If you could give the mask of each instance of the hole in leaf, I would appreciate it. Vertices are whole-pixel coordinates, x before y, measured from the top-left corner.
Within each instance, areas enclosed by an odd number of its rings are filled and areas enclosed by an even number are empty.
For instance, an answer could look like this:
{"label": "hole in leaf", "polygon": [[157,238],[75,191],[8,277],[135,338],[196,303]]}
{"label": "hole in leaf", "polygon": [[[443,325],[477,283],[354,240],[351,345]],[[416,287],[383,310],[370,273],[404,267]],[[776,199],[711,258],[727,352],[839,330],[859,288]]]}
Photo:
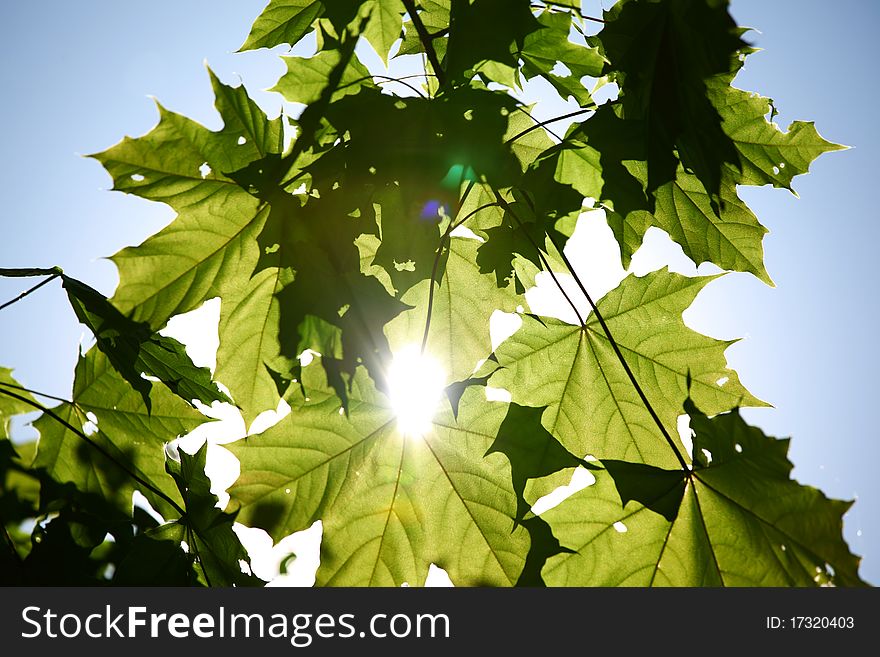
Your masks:
{"label": "hole in leaf", "polygon": [[487,401],[494,401],[510,403],[512,399],[512,396],[510,392],[502,388],[496,388],[489,386],[485,386],[485,397]]}
{"label": "hole in leaf", "polygon": [[712,455],[710,451],[704,448],[701,449],[701,450],[705,458],[707,463],[710,464],[712,461]]}
{"label": "hole in leaf", "polygon": [[715,383],[719,386],[723,386],[729,381],[729,377],[725,376],[720,378]]}
{"label": "hole in leaf", "polygon": [[247,143],[247,139],[243,136],[240,136],[237,141],[238,146],[239,145],[243,145]]}
{"label": "hole in leaf", "polygon": [[625,533],[629,530],[628,529],[624,523],[620,521],[618,521],[613,524],[613,528],[619,533]]}
{"label": "hole in leaf", "polygon": [[564,77],[569,77],[572,73],[570,69],[561,61],[557,61],[554,66],[549,73],[559,76]]}
{"label": "hole in leaf", "polygon": [[735,451],[738,453],[742,453],[743,449],[741,445],[742,444],[736,443],[734,447]]}
{"label": "hole in leaf", "polygon": [[82,431],[88,436],[95,435],[98,431],[98,420],[93,412],[90,411],[86,413],[87,421],[83,423],[82,427]]}
{"label": "hole in leaf", "polygon": [[199,168],[200,173],[202,178],[205,179],[212,171],[211,167],[209,166],[207,162],[204,162]]}
{"label": "hole in leaf", "polygon": [[140,174],[132,174],[130,177],[132,181],[139,182],[141,182],[145,180],[144,176]]}

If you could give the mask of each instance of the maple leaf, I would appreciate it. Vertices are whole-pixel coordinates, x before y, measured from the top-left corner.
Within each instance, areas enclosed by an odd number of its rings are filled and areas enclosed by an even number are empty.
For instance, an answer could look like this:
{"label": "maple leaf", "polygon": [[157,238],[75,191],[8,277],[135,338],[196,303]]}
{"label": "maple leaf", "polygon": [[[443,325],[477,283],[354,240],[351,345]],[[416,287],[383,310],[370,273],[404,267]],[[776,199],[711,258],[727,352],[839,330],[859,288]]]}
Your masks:
{"label": "maple leaf", "polygon": [[729,72],[735,54],[746,47],[727,9],[727,1],[707,3],[702,0],[665,0],[645,3],[624,0],[605,13],[606,22],[598,36],[604,56],[610,61],[607,70],[620,85],[621,97],[619,103],[625,123],[635,123],[639,128],[647,162],[647,192],[652,192],[674,178],[679,162],[698,177],[711,197],[716,198],[720,190],[721,170],[727,164],[738,165],[738,156],[729,136],[723,131],[721,118],[707,97],[705,80],[715,75]]}
{"label": "maple leaf", "polygon": [[117,372],[105,354],[94,348],[78,359],[71,401],[52,409],[52,416],[44,414],[33,423],[41,435],[33,467],[42,469],[58,483],[73,483],[78,490],[94,494],[127,515],[131,513],[131,495],[135,489],[140,490],[160,513],[169,514],[175,512],[166,500],[130,477],[134,473],[170,498],[179,500],[172,482],[165,474],[164,444],[187,433],[207,419],[164,387],[154,386],[149,393],[150,404]]}
{"label": "maple leaf", "polygon": [[[481,275],[477,267],[477,253],[481,246],[476,240],[452,237],[442,271],[434,286],[426,351],[439,362],[450,381],[460,381],[471,375],[481,360],[487,358],[492,351],[489,321],[494,311],[513,312],[523,301],[510,284],[499,289],[492,277]],[[388,324],[385,329],[392,352],[397,352],[409,344],[421,344],[428,315],[428,299],[432,293],[430,280],[411,289],[401,300],[413,308],[402,313]]]}
{"label": "maple leaf", "polygon": [[243,87],[227,87],[209,71],[216,98],[216,106],[224,121],[224,130],[212,132],[197,123],[159,106],[160,122],[148,135],[135,139],[127,138],[108,150],[93,155],[113,177],[114,189],[170,205],[179,213],[175,221],[137,247],[127,247],[112,257],[120,273],[120,282],[112,301],[123,314],[159,330],[171,316],[197,308],[206,299],[223,295],[251,275],[259,256],[256,239],[268,215],[268,206],[230,176],[256,162],[281,153],[283,146],[282,119],[271,120],[249,99]]}
{"label": "maple leaf", "polygon": [[[546,408],[543,424],[566,449],[579,456],[589,454],[601,459],[620,459],[666,467],[677,463],[646,408],[637,395],[596,316],[591,313],[583,327],[548,318],[524,315],[522,327],[494,351],[500,367],[490,380],[491,385],[509,390],[515,403]],[[649,390],[649,400],[670,435],[676,435],[677,418],[688,391],[688,376],[693,379],[692,392],[694,399],[713,412],[726,411],[737,405],[762,405],[742,387],[735,372],[727,368],[723,352],[733,342],[720,341],[696,333],[685,325],[680,315],[714,276],[690,278],[663,269],[642,277],[630,276],[598,302],[598,308],[637,380]]]}
{"label": "maple leaf", "polygon": [[240,507],[239,520],[265,529],[276,539],[306,528],[319,518],[323,522],[322,561],[316,577],[318,585],[382,585],[423,584],[431,562],[441,566],[457,584],[512,585],[522,570],[529,542],[527,530],[514,524],[517,505],[509,463],[502,454],[486,454],[495,439],[506,412],[506,404],[486,403],[480,390],[471,387],[461,399],[457,418],[448,407],[437,412],[429,431],[422,438],[400,434],[391,405],[360,369],[350,390],[348,414],[341,413],[339,400],[315,374],[322,371],[313,365],[303,369],[304,384],[309,396],[294,401],[290,415],[262,434],[226,446],[242,462],[241,476],[229,492]]}
{"label": "maple leaf", "polygon": [[708,418],[689,399],[685,405],[693,432],[693,470],[671,470],[610,460],[603,463],[608,471],[588,487],[542,515],[562,544],[574,551],[551,557],[542,574],[549,585],[584,586],[768,586],[865,585],[857,575],[859,559],[851,554],[841,535],[843,515],[852,503],[828,499],[819,491],[790,479],[791,464],[787,457],[789,440],[769,437],[743,420],[738,410]]}

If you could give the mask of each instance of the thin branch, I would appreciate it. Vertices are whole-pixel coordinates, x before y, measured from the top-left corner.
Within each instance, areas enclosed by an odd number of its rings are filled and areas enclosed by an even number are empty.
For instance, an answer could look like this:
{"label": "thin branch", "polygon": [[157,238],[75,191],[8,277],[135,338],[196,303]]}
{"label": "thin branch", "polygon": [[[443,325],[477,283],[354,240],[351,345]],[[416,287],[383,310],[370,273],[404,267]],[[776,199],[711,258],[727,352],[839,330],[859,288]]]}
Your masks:
{"label": "thin branch", "polygon": [[52,272],[49,269],[46,273],[50,274],[47,278],[23,292],[16,297],[0,305],[0,311],[23,299],[32,293],[51,282],[56,278],[58,278],[61,274],[57,272]]}
{"label": "thin branch", "polygon": [[[595,110],[592,108],[585,108],[538,122],[534,118],[531,114],[522,108],[517,108],[525,113],[531,118],[536,121],[535,125],[531,126],[505,141],[505,145],[513,142],[521,138],[527,134],[535,130],[553,123],[580,115]],[[566,141],[554,133],[550,132],[561,142]]]}
{"label": "thin branch", "polygon": [[172,498],[152,484],[130,470],[111,455],[82,431],[59,416],[52,410],[35,401],[6,389],[0,387],[0,394],[16,399],[42,412],[62,425],[82,439],[135,481],[168,503],[182,516],[186,512]]}
{"label": "thin branch", "polygon": [[18,385],[10,383],[4,381],[0,381],[0,385],[12,388],[38,396],[43,397],[68,404],[72,406],[77,406],[77,404],[66,399],[31,389]]}
{"label": "thin branch", "polygon": [[434,48],[432,36],[427,30],[419,15],[415,5],[414,0],[402,0],[404,6],[415,28],[423,47],[441,87],[446,85],[445,71],[442,69],[440,61]]}
{"label": "thin branch", "polygon": [[581,19],[604,24],[604,23],[608,22],[603,19],[587,15],[581,12],[578,8],[559,2],[555,2],[551,0],[540,0],[543,4],[531,4],[531,8],[561,8],[569,10],[578,15]]}
{"label": "thin branch", "polygon": [[536,251],[542,263],[563,296],[569,304],[574,312],[582,328],[586,326],[585,322],[578,309],[561,284],[545,257],[541,248],[534,241],[525,228],[523,223],[506,200],[501,196],[499,192],[495,191],[495,195],[498,202],[511,216],[523,230],[523,233]]}
{"label": "thin branch", "polygon": [[366,80],[373,79],[377,79],[383,82],[395,82],[404,85],[423,98],[428,98],[422,91],[406,82],[404,80],[412,78],[423,77],[434,77],[430,74],[424,73],[422,74],[416,74],[400,77],[395,77],[378,74],[372,74],[355,79],[344,85],[340,85],[337,90],[341,90],[360,83]]}

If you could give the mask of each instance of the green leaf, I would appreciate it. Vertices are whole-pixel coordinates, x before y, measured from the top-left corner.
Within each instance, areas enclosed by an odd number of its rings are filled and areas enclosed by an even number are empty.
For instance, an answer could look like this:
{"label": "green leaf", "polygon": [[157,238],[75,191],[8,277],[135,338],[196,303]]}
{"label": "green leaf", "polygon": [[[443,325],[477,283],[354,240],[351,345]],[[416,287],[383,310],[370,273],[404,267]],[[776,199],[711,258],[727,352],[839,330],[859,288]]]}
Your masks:
{"label": "green leaf", "polygon": [[513,486],[518,498],[517,521],[523,521],[530,507],[525,498],[526,485],[529,479],[535,479],[551,475],[562,470],[573,468],[586,463],[569,452],[541,425],[542,409],[533,408],[510,404],[504,421],[499,428],[497,436],[486,454],[497,452],[503,453],[511,463]]}
{"label": "green leaf", "polygon": [[[276,330],[282,356],[269,364],[269,369],[282,370],[285,363],[291,363],[307,348],[314,348],[316,342],[327,344],[341,343],[342,361],[329,359],[322,360],[341,399],[345,400],[345,388],[341,374],[352,375],[357,365],[363,362],[378,381],[383,378],[382,370],[391,354],[382,330],[385,324],[408,307],[388,293],[377,279],[363,275],[361,256],[353,240],[376,225],[370,218],[371,205],[369,198],[344,188],[332,189],[303,200],[284,193],[273,197],[272,213],[259,239],[264,256],[258,265],[258,271],[278,267],[294,271],[292,279],[277,291],[279,324],[267,324],[265,316],[242,317],[251,335],[268,332],[267,345],[274,343]],[[236,340],[224,331],[220,341]],[[291,372],[278,371],[284,376]]]}
{"label": "green leaf", "polygon": [[545,128],[536,126],[537,121],[529,114],[535,105],[525,107],[521,107],[509,117],[507,132],[503,136],[504,143],[509,144],[511,150],[520,162],[521,168],[524,172],[543,154],[555,145]]}
{"label": "green leaf", "polygon": [[[450,241],[445,268],[434,289],[430,328],[427,345],[427,353],[437,360],[446,373],[448,381],[458,381],[469,377],[481,360],[487,358],[492,351],[488,320],[495,310],[513,312],[523,301],[514,291],[512,283],[500,289],[492,277],[480,274],[476,263],[479,244],[476,240],[454,237]],[[420,344],[424,333],[430,292],[430,281],[424,281],[402,296],[402,301],[413,308],[402,313],[387,325],[385,332],[388,337],[392,352],[397,352],[409,345]]]}
{"label": "green leaf", "polygon": [[96,494],[130,517],[131,511],[131,493],[138,488],[159,512],[166,516],[174,512],[169,504],[133,480],[120,465],[135,473],[174,499],[178,499],[172,482],[165,474],[164,444],[187,433],[207,419],[163,387],[155,386],[149,392],[149,407],[142,397],[113,367],[106,355],[97,349],[93,349],[78,360],[71,404],[63,403],[52,411],[75,429],[83,428],[90,419],[87,414],[93,414],[98,431],[88,437],[101,451],[51,416],[44,414],[33,424],[41,435],[33,467],[44,468],[47,474],[60,483],[73,483],[79,491]]}
{"label": "green leaf", "polygon": [[215,378],[229,389],[248,426],[259,413],[277,408],[279,396],[272,372],[288,375],[296,365],[295,359],[284,356],[279,331],[281,312],[278,294],[293,278],[293,274],[288,268],[268,267],[255,274],[243,290],[228,294],[222,301],[219,328],[220,343],[218,348]]}
{"label": "green leaf", "polygon": [[120,283],[112,302],[133,320],[146,322],[154,329],[161,328],[170,317],[196,308],[209,298],[221,296],[251,274],[259,256],[255,239],[265,221],[269,208],[232,177],[259,161],[264,172],[283,148],[283,132],[281,118],[269,121],[241,86],[234,88],[224,85],[211,73],[218,108],[225,125],[220,132],[212,132],[197,123],[159,106],[160,122],[148,135],[135,139],[130,138],[95,156],[113,177],[114,189],[171,205],[180,215],[168,226],[137,247],[126,248],[112,257],[120,272]]}
{"label": "green leaf", "polygon": [[71,304],[79,320],[91,330],[96,339],[97,347],[106,354],[113,366],[132,387],[138,391],[149,409],[151,383],[142,374],[156,377],[178,396],[191,403],[196,399],[209,406],[214,401],[231,401],[212,381],[209,369],[196,367],[185,352],[184,345],[172,338],[155,333],[145,324],[132,321],[124,316],[99,292],[79,281],[65,275],[61,277]]}
{"label": "green leaf", "polygon": [[248,36],[243,45],[239,48],[239,52],[261,48],[269,48],[282,44],[295,45],[312,30],[312,24],[324,13],[324,3],[319,0],[271,0],[255,21]]}
{"label": "green leaf", "polygon": [[[29,469],[37,443],[33,442],[15,445],[6,438],[0,438],[0,521],[9,529],[29,518],[35,517],[39,506],[40,486],[39,478]],[[23,557],[31,546],[19,544],[18,548]]]}
{"label": "green leaf", "polygon": [[[287,71],[271,90],[281,93],[287,101],[308,104],[317,102],[327,86],[330,75],[342,62],[342,54],[337,50],[324,50],[311,57],[287,57],[283,58],[287,66]],[[374,87],[370,71],[354,56],[344,68],[336,90],[332,94],[331,99],[336,100],[346,95],[358,93],[362,87]]]}
{"label": "green leaf", "polygon": [[703,0],[662,0],[658,2],[637,2],[630,0],[618,3],[605,14],[606,21],[598,37],[609,62],[608,71],[620,85],[620,105],[624,110],[626,122],[640,123],[646,156],[648,167],[648,193],[675,178],[679,162],[698,177],[709,195],[714,198],[719,194],[722,170],[728,163],[738,167],[739,158],[732,142],[722,128],[721,118],[707,97],[705,80],[715,75],[729,72],[736,53],[746,46],[728,12],[726,0],[708,3]]}
{"label": "green leaf", "polygon": [[543,27],[533,15],[528,0],[483,0],[473,3],[466,0],[451,0],[450,24],[455,24],[455,29],[450,31],[446,56],[446,74],[451,80],[458,81],[471,77],[476,66],[487,60],[513,67],[517,66],[518,53],[522,50],[526,37]]}
{"label": "green leaf", "polygon": [[193,570],[194,556],[184,552],[181,545],[188,538],[185,526],[177,522],[171,522],[149,530],[137,536],[115,571],[113,578],[114,585],[123,586],[192,586],[198,581]]}
{"label": "green leaf", "polygon": [[[451,0],[420,0],[418,4],[421,8],[419,16],[428,33],[434,35],[448,32],[450,24]],[[424,47],[410,18],[404,24],[404,35],[403,40],[396,56],[411,54],[424,53]],[[444,58],[447,48],[448,36],[444,34],[433,39],[432,44],[440,59]]]}
{"label": "green leaf", "polygon": [[12,369],[0,367],[0,441],[10,437],[10,421],[13,416],[33,411],[35,407],[30,405],[25,402],[3,394],[4,389],[32,401],[35,401],[31,394],[21,389],[21,384],[12,377]]}
{"label": "green leaf", "polygon": [[[550,586],[814,586],[819,585],[864,586],[857,574],[859,559],[851,554],[842,536],[842,516],[852,503],[829,499],[812,487],[800,485],[789,477],[792,465],[787,458],[788,440],[777,440],[746,424],[737,410],[708,419],[689,400],[686,405],[694,432],[694,470],[674,471],[617,462],[605,462],[608,474],[542,516],[561,543],[577,552],[551,557],[542,573]],[[711,462],[703,451],[711,453]]]}
{"label": "green leaf", "polygon": [[180,528],[176,531],[170,527],[165,534],[194,543],[189,546],[199,564],[202,576],[208,586],[262,586],[264,582],[250,573],[243,572],[242,563],[250,569],[250,558],[232,528],[236,513],[227,513],[217,508],[218,498],[210,491],[211,483],[205,472],[207,442],[192,456],[181,450],[179,462],[170,458],[166,463],[167,472],[173,477],[184,500],[186,513],[178,522]]}
{"label": "green leaf", "polygon": [[364,31],[363,35],[383,61],[387,65],[389,53],[395,41],[400,38],[402,31],[404,7],[400,0],[373,0],[367,5],[372,5],[370,21]]}
{"label": "green leaf", "polygon": [[[720,208],[713,208],[713,201],[697,177],[679,168],[674,181],[664,184],[654,192],[655,205],[654,212],[636,211],[627,215],[623,222],[617,216],[610,221],[621,248],[622,262],[628,267],[633,253],[641,244],[642,238],[649,225],[657,226],[666,231],[674,242],[681,244],[684,254],[698,265],[704,262],[710,262],[723,269],[751,273],[767,284],[773,284],[764,266],[762,240],[767,231],[737,194],[732,171],[724,173],[720,190]],[[629,168],[643,180],[644,168],[634,164]]]}
{"label": "green leaf", "polygon": [[578,124],[571,127],[566,137],[564,145],[559,151],[557,165],[554,177],[560,183],[569,185],[586,197],[597,199],[601,198],[603,182],[602,154],[585,142],[577,139]]}
{"label": "green leaf", "polygon": [[846,148],[827,141],[820,136],[812,122],[795,121],[789,127],[787,132],[782,132],[777,125],[766,118],[773,108],[769,99],[730,86],[730,77],[719,76],[707,82],[708,97],[721,116],[723,128],[733,141],[740,155],[741,169],[736,178],[737,184],[758,185],[770,184],[791,190],[791,183],[794,176],[807,173],[810,163],[823,153]]}
{"label": "green leaf", "polygon": [[[600,459],[621,459],[663,467],[674,466],[677,462],[621,365],[595,315],[589,315],[583,328],[554,319],[523,316],[523,326],[494,352],[501,367],[490,381],[491,385],[509,390],[516,404],[546,408],[542,424],[568,450],[578,456],[590,454]],[[693,378],[692,396],[704,407],[718,413],[739,405],[763,405],[742,387],[735,372],[727,368],[723,351],[734,342],[716,340],[696,333],[685,325],[680,315],[714,277],[690,278],[662,270],[640,277],[629,276],[597,304],[619,348],[670,435],[676,436],[681,406],[688,393],[688,377]]]}
{"label": "green leaf", "polygon": [[[429,431],[422,438],[401,435],[387,400],[360,371],[352,383],[348,416],[340,412],[340,403],[330,391],[310,393],[311,397],[299,401],[285,419],[262,434],[227,446],[240,459],[242,474],[229,493],[241,506],[240,521],[265,528],[276,539],[309,526],[319,518],[323,524],[322,557],[316,583],[341,586],[423,584],[431,562],[443,567],[457,585],[512,585],[521,573],[530,541],[525,529],[514,524],[517,503],[507,459],[499,454],[484,455],[492,444],[507,410],[504,404],[487,403],[479,389],[471,387],[461,399],[457,420],[448,407],[439,410]],[[313,365],[304,369],[304,378],[321,371]],[[319,390],[327,386],[306,384],[307,389]]]}
{"label": "green leaf", "polygon": [[510,147],[502,142],[508,131],[509,118],[518,108],[517,102],[507,94],[483,89],[457,88],[432,99],[418,97],[398,98],[365,87],[358,94],[340,99],[329,107],[326,117],[340,135],[349,135],[344,144],[330,152],[335,159],[324,156],[341,174],[343,157],[348,180],[360,181],[419,181],[430,200],[445,191],[438,200],[445,201],[449,195],[457,198],[461,181],[484,179],[497,186],[509,185],[519,180],[522,170]]}
{"label": "green leaf", "polygon": [[[520,55],[523,61],[522,71],[526,79],[542,76],[556,88],[563,100],[571,96],[583,107],[593,105],[589,90],[582,84],[581,79],[586,76],[599,77],[602,73],[605,61],[597,49],[575,44],[568,40],[571,29],[571,14],[566,12],[559,13],[546,11],[538,17],[539,23],[544,27],[529,34],[525,37]],[[562,64],[570,71],[567,75],[562,76],[551,72],[558,62]]]}

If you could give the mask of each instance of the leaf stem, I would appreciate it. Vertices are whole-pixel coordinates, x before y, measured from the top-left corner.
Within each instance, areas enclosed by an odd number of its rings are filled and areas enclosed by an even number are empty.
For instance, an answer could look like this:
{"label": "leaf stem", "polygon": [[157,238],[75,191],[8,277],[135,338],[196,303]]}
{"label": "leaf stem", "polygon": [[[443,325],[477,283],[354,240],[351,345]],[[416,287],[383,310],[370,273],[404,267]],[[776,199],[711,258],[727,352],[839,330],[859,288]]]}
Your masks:
{"label": "leaf stem", "polygon": [[[585,108],[538,122],[536,121],[535,125],[531,126],[505,141],[505,145],[513,142],[521,138],[531,132],[542,127],[545,127],[550,124],[556,122],[584,114],[595,110],[592,108]],[[531,119],[535,120],[530,113],[523,110]],[[554,134],[560,142],[565,140]]]}
{"label": "leaf stem", "polygon": [[68,404],[72,406],[78,406],[75,402],[59,397],[45,393],[14,384],[2,381],[0,381],[0,385],[12,388],[38,396],[43,397]]}
{"label": "leaf stem", "polygon": [[366,80],[370,80],[376,78],[383,82],[396,82],[408,87],[423,98],[428,98],[418,89],[404,81],[410,79],[424,77],[436,77],[436,75],[426,72],[398,77],[388,76],[377,74],[371,74],[366,76],[362,76],[343,85],[340,85],[337,90],[341,90],[360,83]]}
{"label": "leaf stem", "polygon": [[[59,277],[61,273],[48,270],[35,275],[42,275],[49,274],[48,278],[47,278],[21,293],[16,297],[0,305],[0,311],[23,299],[32,293]],[[0,270],[0,275],[7,275],[2,272],[6,270]]]}
{"label": "leaf stem", "polygon": [[20,401],[42,412],[62,425],[82,439],[139,484],[168,503],[182,516],[186,513],[172,498],[152,484],[130,470],[111,455],[82,431],[59,416],[52,410],[35,401],[6,389],[0,387],[0,393]]}
{"label": "leaf stem", "polygon": [[561,284],[545,257],[541,248],[534,241],[522,222],[507,201],[503,198],[499,192],[495,191],[495,195],[498,202],[511,216],[523,230],[524,235],[535,249],[542,263],[563,296],[569,304],[574,312],[582,328],[586,326],[585,322],[578,309]]}
{"label": "leaf stem", "polygon": [[445,86],[446,82],[445,71],[442,69],[440,61],[434,48],[432,35],[428,32],[417,11],[414,0],[402,0],[404,6],[415,28],[430,63],[441,87]]}
{"label": "leaf stem", "polygon": [[581,19],[604,24],[604,23],[608,22],[603,19],[587,15],[583,13],[578,9],[569,5],[559,2],[555,2],[552,0],[540,0],[542,4],[531,3],[531,8],[550,8],[554,7],[567,9],[578,15]]}

